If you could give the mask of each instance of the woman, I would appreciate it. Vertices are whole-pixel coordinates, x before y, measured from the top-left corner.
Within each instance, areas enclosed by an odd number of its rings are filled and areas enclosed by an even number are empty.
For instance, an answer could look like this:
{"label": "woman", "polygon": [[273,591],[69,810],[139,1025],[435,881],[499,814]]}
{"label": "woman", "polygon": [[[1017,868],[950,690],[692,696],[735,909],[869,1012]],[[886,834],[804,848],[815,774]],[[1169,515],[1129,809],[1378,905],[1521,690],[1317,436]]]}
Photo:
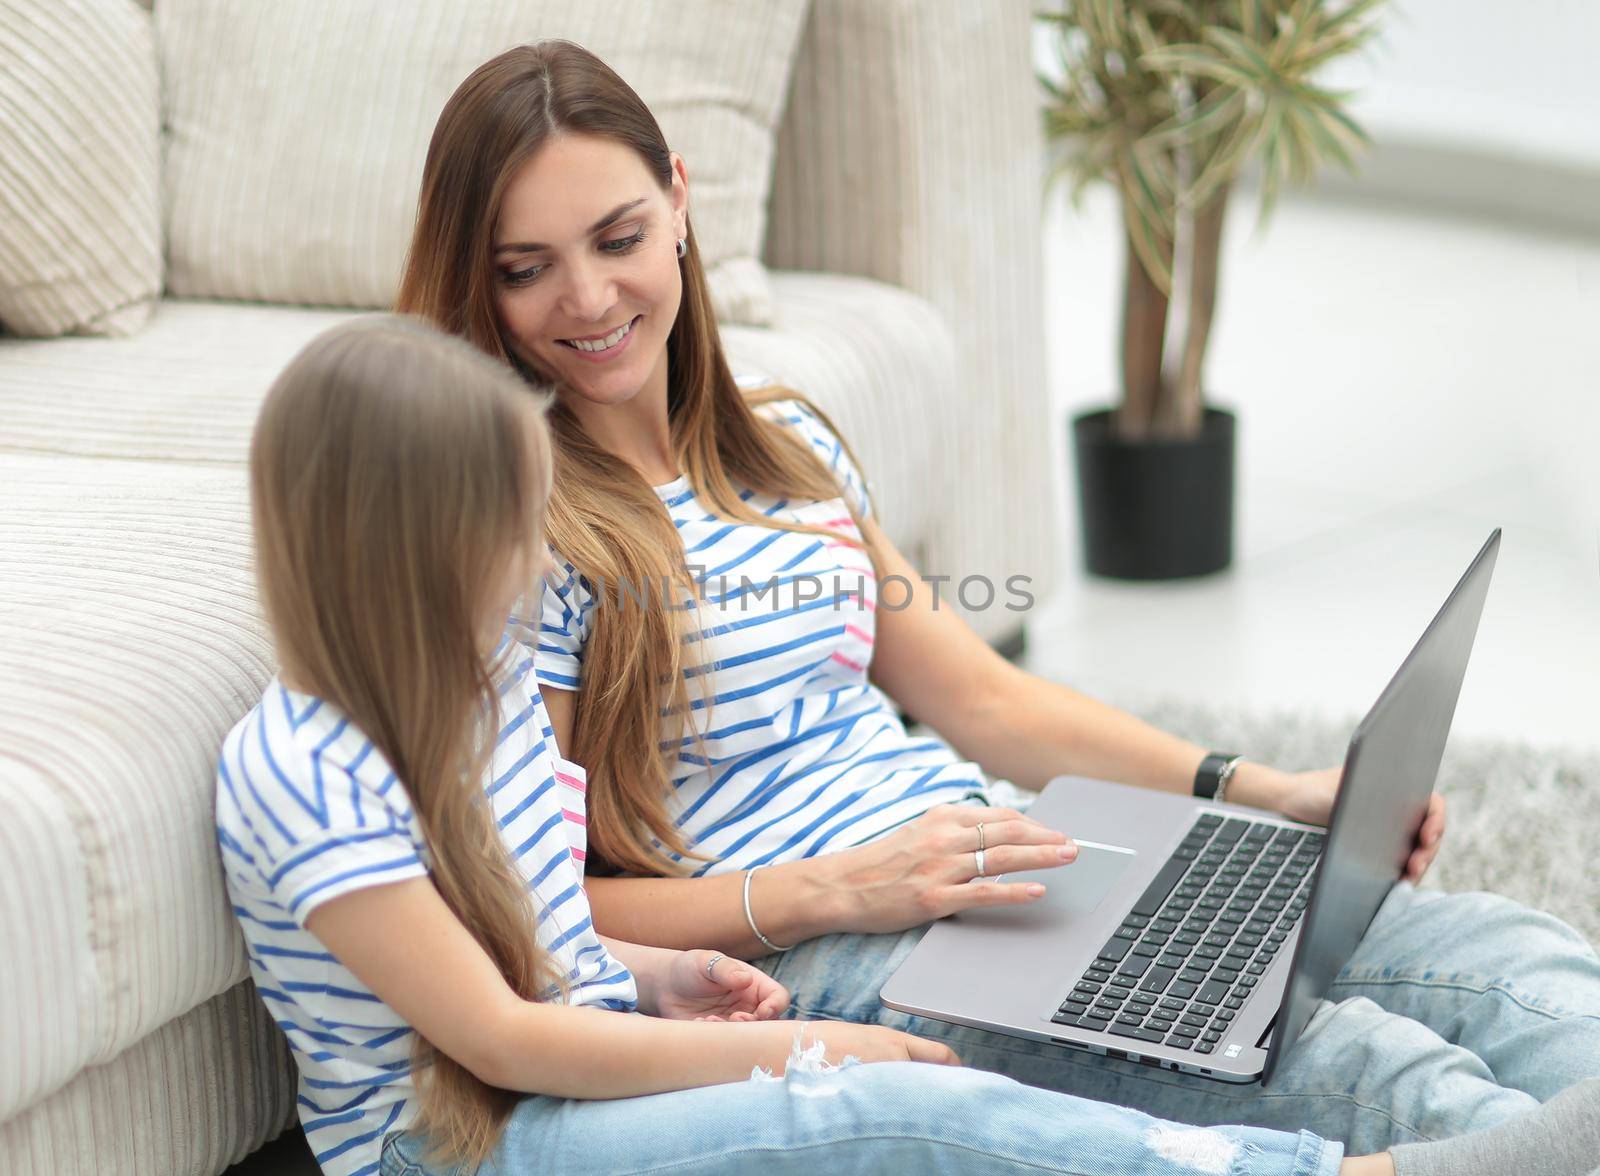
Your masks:
{"label": "woman", "polygon": [[[688,172],[636,94],[578,47],[551,42],[512,51],[476,70],[445,106],[430,147],[399,309],[421,314],[555,389],[556,476],[548,530],[560,565],[533,625],[557,743],[589,771],[596,853],[619,875],[589,882],[597,923],[616,936],[677,948],[709,944],[741,957],[788,952],[766,962],[804,1014],[898,1025],[953,1043],[969,1062],[1041,1085],[1137,1106],[1170,1119],[1310,1128],[1362,1151],[1479,1129],[1531,1107],[1600,1069],[1600,963],[1581,937],[1557,921],[1489,895],[1440,896],[1398,886],[1269,1089],[1226,1087],[882,1011],[876,993],[931,919],[974,906],[1033,901],[1040,888],[973,878],[1070,863],[1075,847],[1015,809],[987,807],[985,773],[1031,788],[1067,772],[1187,793],[1205,751],[1090,699],[1025,674],[997,656],[933,596],[877,526],[856,465],[821,413],[781,390],[742,398],[722,355],[688,216]],[[1327,819],[1338,771],[1291,774],[1244,762],[1227,785],[1227,798],[1317,823]],[[1436,855],[1445,817],[1436,797],[1406,871],[1414,882]],[[930,723],[957,751],[906,735],[888,699]],[[764,592],[804,576],[833,587],[824,604]],[[876,610],[876,584],[894,575],[911,588],[906,606]]]}

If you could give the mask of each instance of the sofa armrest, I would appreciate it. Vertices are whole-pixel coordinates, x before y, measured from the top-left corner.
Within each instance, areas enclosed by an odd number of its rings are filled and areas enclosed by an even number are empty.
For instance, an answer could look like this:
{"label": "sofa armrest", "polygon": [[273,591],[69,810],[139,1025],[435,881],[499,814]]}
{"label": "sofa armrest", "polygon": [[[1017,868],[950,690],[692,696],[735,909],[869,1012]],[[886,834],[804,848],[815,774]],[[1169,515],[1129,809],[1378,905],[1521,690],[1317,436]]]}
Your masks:
{"label": "sofa armrest", "polygon": [[[929,545],[926,571],[956,576],[1028,574],[1041,594],[1055,574],[1060,545],[1050,464],[1048,391],[1045,385],[1042,211],[1043,148],[1041,98],[1034,74],[1031,5],[1017,0],[813,0],[778,141],[765,258],[773,268],[829,271],[866,276],[907,288],[935,305],[956,337],[962,379],[970,388],[964,429],[968,444],[943,467],[964,487],[949,505],[953,515],[949,532]],[[990,637],[1017,626],[1017,615],[968,617]]]}

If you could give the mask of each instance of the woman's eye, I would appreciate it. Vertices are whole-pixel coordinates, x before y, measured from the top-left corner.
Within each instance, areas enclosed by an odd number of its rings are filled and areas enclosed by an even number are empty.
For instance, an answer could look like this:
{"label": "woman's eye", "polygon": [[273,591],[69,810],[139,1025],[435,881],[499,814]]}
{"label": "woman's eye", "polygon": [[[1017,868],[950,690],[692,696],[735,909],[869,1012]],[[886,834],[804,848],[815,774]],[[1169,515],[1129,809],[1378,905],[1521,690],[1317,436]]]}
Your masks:
{"label": "woman's eye", "polygon": [[603,243],[602,249],[613,254],[618,254],[628,252],[635,246],[643,242],[645,235],[642,229],[631,236],[610,241]]}
{"label": "woman's eye", "polygon": [[[629,252],[644,241],[645,233],[643,229],[627,237],[605,242],[600,245],[602,251],[612,255],[621,255]],[[546,266],[539,265],[516,271],[502,271],[503,280],[509,285],[518,286],[525,285],[537,278]]]}

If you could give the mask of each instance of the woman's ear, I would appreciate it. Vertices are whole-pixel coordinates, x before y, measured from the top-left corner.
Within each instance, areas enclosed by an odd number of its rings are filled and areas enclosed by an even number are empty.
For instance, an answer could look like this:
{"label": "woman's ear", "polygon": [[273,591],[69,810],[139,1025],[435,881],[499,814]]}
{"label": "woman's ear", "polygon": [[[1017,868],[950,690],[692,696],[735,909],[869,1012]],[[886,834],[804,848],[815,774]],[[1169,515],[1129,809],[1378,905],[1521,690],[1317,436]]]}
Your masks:
{"label": "woman's ear", "polygon": [[686,164],[682,156],[674,152],[670,154],[673,176],[671,194],[674,217],[674,236],[679,239],[687,236],[688,181]]}

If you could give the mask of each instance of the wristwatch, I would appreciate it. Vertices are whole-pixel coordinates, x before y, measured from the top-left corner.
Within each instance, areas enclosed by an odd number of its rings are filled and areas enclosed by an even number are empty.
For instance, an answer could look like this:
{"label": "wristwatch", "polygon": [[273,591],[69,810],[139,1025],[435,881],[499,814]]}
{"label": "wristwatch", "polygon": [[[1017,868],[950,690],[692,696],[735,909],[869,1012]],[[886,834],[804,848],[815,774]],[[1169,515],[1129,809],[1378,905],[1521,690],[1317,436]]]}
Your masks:
{"label": "wristwatch", "polygon": [[1227,784],[1244,757],[1233,753],[1209,752],[1202,761],[1196,773],[1192,794],[1200,798],[1222,802]]}

